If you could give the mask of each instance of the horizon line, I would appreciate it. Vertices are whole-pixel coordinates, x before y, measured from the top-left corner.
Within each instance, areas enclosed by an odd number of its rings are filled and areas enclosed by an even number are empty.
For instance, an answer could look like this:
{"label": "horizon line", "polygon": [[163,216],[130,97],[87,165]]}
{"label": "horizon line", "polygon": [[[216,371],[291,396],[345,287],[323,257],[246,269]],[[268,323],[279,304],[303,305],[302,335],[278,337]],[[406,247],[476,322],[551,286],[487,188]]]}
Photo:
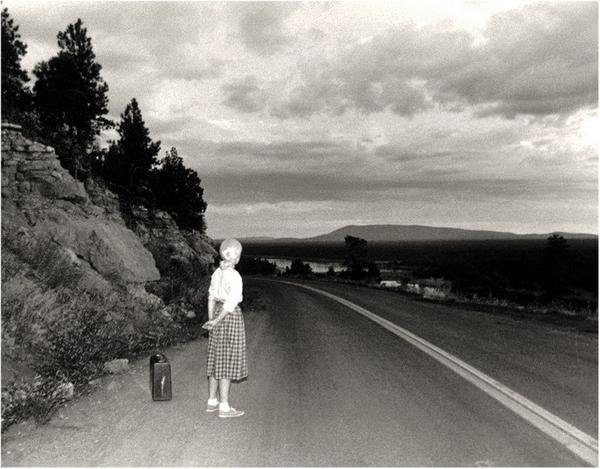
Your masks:
{"label": "horizon line", "polygon": [[206,235],[214,239],[224,239],[229,237],[240,238],[260,238],[279,239],[286,238],[299,240],[328,235],[334,232],[349,227],[392,226],[438,228],[449,229],[464,231],[504,233],[517,236],[548,235],[560,233],[579,235],[587,235],[593,237],[599,237],[598,232],[584,231],[571,231],[562,229],[558,229],[547,231],[533,231],[520,232],[497,229],[469,228],[450,226],[428,225],[421,224],[379,223],[367,223],[365,224],[353,223],[333,229],[331,231],[301,236],[295,235],[276,235],[258,234],[227,236],[218,236],[210,235],[207,230]]}

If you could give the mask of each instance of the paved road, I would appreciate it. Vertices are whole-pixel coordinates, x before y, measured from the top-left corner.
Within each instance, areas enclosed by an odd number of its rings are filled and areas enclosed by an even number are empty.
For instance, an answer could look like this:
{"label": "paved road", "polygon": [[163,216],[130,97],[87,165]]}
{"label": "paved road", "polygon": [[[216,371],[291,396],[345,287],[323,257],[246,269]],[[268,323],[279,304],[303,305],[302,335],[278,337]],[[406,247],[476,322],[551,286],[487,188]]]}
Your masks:
{"label": "paved road", "polygon": [[503,315],[480,312],[415,300],[392,292],[332,283],[314,282],[303,283],[343,297],[405,328],[449,352],[496,379],[594,437],[598,438],[598,335],[579,332],[574,328],[564,327]]}
{"label": "paved road", "polygon": [[[233,388],[232,404],[248,413],[238,420],[224,420],[204,412],[206,340],[167,351],[173,370],[174,400],[160,403],[149,401],[146,361],[135,363],[129,374],[105,378],[99,390],[68,405],[47,425],[40,427],[28,424],[14,426],[2,436],[2,466],[423,466],[580,466],[584,464],[567,450],[448,369],[384,329],[330,299],[294,286],[248,280],[246,288],[262,288],[265,308],[246,313],[251,378]],[[449,336],[458,334],[455,329],[449,328]],[[386,305],[384,297],[376,303]]]}

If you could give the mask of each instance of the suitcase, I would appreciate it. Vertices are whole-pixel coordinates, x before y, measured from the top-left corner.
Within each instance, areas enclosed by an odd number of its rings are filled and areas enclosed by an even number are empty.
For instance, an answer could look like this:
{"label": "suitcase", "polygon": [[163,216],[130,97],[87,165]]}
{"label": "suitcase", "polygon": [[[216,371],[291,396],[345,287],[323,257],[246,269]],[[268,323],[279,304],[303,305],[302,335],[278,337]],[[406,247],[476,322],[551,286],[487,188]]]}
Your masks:
{"label": "suitcase", "polygon": [[171,378],[171,371],[170,364],[166,356],[160,352],[150,357],[150,368],[149,372],[150,376],[150,386],[152,398],[155,401],[164,401],[172,399]]}

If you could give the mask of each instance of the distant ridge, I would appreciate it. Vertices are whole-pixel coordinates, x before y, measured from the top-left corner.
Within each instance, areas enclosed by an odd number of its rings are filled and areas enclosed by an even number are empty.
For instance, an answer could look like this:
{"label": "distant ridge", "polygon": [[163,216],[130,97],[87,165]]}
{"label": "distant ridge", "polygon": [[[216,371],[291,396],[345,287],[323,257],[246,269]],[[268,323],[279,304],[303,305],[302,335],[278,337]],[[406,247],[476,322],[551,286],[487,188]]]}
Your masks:
{"label": "distant ridge", "polygon": [[597,239],[598,235],[586,233],[555,232],[545,233],[519,234],[508,232],[481,230],[476,230],[418,225],[348,225],[326,234],[305,238],[275,238],[265,237],[239,238],[243,241],[252,242],[298,242],[302,241],[321,242],[336,242],[343,241],[346,235],[362,238],[368,241],[381,242],[408,241],[441,241],[464,240],[498,240],[521,239],[545,239],[553,234],[560,235],[568,239]]}

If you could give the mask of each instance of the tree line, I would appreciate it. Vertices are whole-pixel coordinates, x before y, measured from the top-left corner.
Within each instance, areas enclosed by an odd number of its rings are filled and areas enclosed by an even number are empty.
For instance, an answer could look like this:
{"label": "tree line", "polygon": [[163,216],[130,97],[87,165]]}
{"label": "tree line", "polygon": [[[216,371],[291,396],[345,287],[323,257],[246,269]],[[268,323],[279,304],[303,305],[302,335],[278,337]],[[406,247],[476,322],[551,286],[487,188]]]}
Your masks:
{"label": "tree line", "polygon": [[[20,124],[26,136],[54,147],[62,165],[77,179],[100,178],[119,194],[122,201],[142,204],[150,208],[159,208],[167,211],[181,228],[205,231],[204,215],[207,205],[203,198],[203,189],[197,173],[184,165],[183,160],[174,147],[159,159],[160,141],[153,141],[144,121],[138,101],[134,98],[127,104],[117,124],[108,119],[108,85],[101,75],[102,66],[97,62],[91,39],[80,18],[57,34],[58,53],[48,60],[38,63],[33,70],[35,81],[32,87],[28,86],[30,79],[20,62],[27,52],[27,45],[23,42],[17,25],[5,7],[1,12],[2,32],[1,77],[2,91],[2,120]],[[101,147],[98,142],[103,131],[117,129],[119,139],[108,142],[108,147]]]}

